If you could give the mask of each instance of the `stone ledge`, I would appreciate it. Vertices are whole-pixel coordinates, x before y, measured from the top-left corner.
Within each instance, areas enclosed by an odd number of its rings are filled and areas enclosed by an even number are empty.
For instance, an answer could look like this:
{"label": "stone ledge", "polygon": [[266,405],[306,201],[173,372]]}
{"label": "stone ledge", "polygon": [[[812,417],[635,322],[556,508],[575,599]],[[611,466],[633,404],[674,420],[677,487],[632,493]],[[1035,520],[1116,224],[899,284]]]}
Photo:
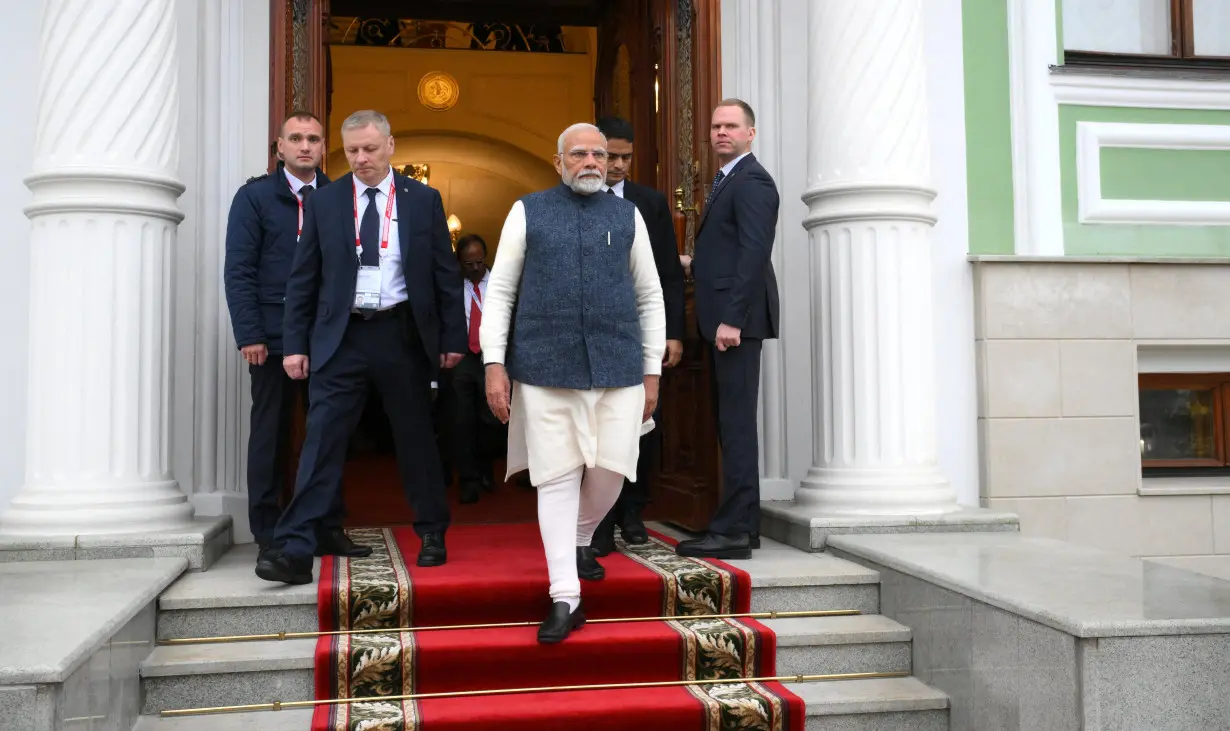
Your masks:
{"label": "stone ledge", "polygon": [[58,561],[139,558],[179,557],[188,560],[188,571],[205,571],[232,545],[232,517],[228,516],[196,517],[190,526],[180,529],[154,532],[87,535],[33,535],[0,533],[0,564],[29,561]]}
{"label": "stone ledge", "polygon": [[1230,582],[1184,570],[1060,541],[1003,533],[953,535],[925,535],[833,536],[828,549],[835,555],[904,574],[1078,638],[1094,638],[1230,634]]}
{"label": "stone ledge", "polygon": [[974,264],[1000,263],[1005,264],[1095,264],[1120,265],[1124,264],[1139,265],[1210,265],[1223,266],[1230,265],[1230,257],[1179,257],[1115,255],[1093,256],[1040,256],[1018,255],[982,255],[972,254],[967,256],[967,261]]}
{"label": "stone ledge", "polygon": [[858,516],[827,513],[812,506],[791,502],[761,502],[761,535],[807,551],[822,551],[831,536],[852,534],[997,532],[1019,532],[1019,517],[1014,513],[978,508],[963,507],[956,512],[938,515]]}
{"label": "stone ledge", "polygon": [[74,561],[9,564],[0,566],[0,583],[7,589],[0,597],[0,613],[5,619],[0,625],[0,685],[61,683],[141,611],[148,607],[152,642],[153,604],[158,594],[183,573],[188,563],[181,557],[101,560],[87,564]]}

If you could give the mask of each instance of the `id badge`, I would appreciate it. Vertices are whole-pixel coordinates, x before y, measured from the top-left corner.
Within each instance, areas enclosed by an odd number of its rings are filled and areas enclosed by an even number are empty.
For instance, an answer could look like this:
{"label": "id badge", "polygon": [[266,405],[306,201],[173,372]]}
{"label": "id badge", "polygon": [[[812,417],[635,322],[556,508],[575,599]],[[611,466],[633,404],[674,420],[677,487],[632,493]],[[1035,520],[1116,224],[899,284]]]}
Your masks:
{"label": "id badge", "polygon": [[380,305],[381,271],[379,266],[360,266],[358,270],[354,307],[361,310],[377,310]]}

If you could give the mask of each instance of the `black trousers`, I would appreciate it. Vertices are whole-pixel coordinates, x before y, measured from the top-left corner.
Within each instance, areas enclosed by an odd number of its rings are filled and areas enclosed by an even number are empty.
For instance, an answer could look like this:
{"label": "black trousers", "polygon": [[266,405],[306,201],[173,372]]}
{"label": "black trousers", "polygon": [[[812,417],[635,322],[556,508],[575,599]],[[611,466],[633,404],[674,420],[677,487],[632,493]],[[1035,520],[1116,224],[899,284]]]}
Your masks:
{"label": "black trousers", "polygon": [[348,441],[361,416],[370,383],[376,387],[389,420],[403,489],[415,513],[414,528],[419,535],[447,530],[450,517],[432,417],[431,369],[416,335],[406,321],[410,315],[407,305],[369,320],[353,315],[335,355],[309,379],[310,404],[295,493],[276,528],[275,543],[291,556],[310,557],[315,550],[315,534],[339,491]]}
{"label": "black trousers", "polygon": [[485,479],[491,480],[494,460],[497,451],[496,444],[506,438],[507,430],[492,413],[486,399],[485,388],[485,367],[479,354],[467,352],[462,360],[451,372],[451,391],[446,412],[450,427],[449,434],[452,458],[461,484],[476,486]]}
{"label": "black trousers", "polygon": [[[275,527],[282,511],[279,500],[282,489],[289,448],[289,439],[296,396],[302,396],[307,404],[308,382],[291,380],[283,370],[281,354],[270,353],[264,365],[249,365],[252,401],[247,461],[247,479],[250,528],[258,545],[264,546],[272,544]],[[337,502],[322,521],[322,528],[339,527],[345,514],[339,489]]]}
{"label": "black trousers", "polygon": [[722,459],[723,490],[721,500],[709,527],[710,532],[728,535],[758,533],[760,500],[757,407],[758,407],[762,340],[743,337],[739,346],[721,351],[711,344],[711,380]]}

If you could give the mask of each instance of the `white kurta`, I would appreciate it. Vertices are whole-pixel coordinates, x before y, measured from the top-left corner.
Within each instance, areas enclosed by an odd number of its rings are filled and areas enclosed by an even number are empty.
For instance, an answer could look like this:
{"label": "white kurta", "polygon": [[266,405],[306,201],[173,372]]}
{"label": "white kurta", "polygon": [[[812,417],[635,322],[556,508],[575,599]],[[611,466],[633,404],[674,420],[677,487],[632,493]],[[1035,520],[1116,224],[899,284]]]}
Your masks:
{"label": "white kurta", "polygon": [[[514,383],[508,436],[507,477],[528,468],[533,485],[550,481],[582,466],[599,466],[635,480],[644,405],[644,387],[583,390],[547,388]],[[489,279],[479,339],[486,364],[504,363],[511,317],[522,272],[527,244],[524,205],[518,200],[505,222]],[[635,236],[628,265],[633,277],[638,310],[645,375],[660,375],[665,347],[665,315],[661,287],[646,226],[639,212],[635,211]]]}

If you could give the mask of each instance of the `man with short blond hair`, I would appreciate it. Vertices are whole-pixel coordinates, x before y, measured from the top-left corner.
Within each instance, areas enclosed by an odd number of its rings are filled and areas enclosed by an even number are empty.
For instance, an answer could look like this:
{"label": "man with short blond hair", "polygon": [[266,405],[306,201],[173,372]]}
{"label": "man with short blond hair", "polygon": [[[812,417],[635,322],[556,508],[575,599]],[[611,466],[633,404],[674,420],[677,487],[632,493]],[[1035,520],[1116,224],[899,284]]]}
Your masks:
{"label": "man with short blond hair", "polygon": [[552,608],[537,632],[539,643],[559,643],[584,622],[579,579],[601,580],[605,574],[590,545],[595,529],[617,499],[624,478],[635,480],[640,435],[656,405],[665,344],[665,319],[661,289],[645,223],[633,203],[602,193],[607,159],[606,139],[593,124],[573,124],[560,136],[554,162],[562,184],[527,196],[515,203],[505,222],[489,282],[480,331],[488,402],[496,417],[509,424],[508,475],[527,468],[538,493],[539,525],[547,560]]}
{"label": "man with short blond hair", "polygon": [[[319,168],[325,148],[323,126],[313,114],[300,111],[290,114],[281,127],[276,143],[279,161],[273,173],[252,177],[238,190],[231,205],[226,233],[224,285],[235,340],[250,373],[252,402],[247,462],[248,524],[258,546],[258,558],[268,552],[280,512],[279,501],[288,453],[290,427],[296,396],[307,397],[306,381],[297,383],[288,377],[281,365],[285,289],[309,196],[330,181]],[[364,556],[370,549],[353,544],[340,528],[344,510],[340,496],[321,522],[315,551],[319,555]]]}
{"label": "man with short blond hair", "polygon": [[287,583],[311,583],[315,530],[326,514],[340,484],[347,443],[361,415],[369,386],[375,385],[390,422],[402,484],[415,513],[414,527],[422,540],[418,566],[440,566],[448,559],[443,536],[449,524],[449,512],[432,416],[431,385],[440,368],[452,368],[460,359],[466,343],[460,271],[452,249],[440,193],[414,180],[394,173],[389,162],[395,145],[386,117],[371,110],[354,113],[341,124],[342,145],[352,171],[315,196],[308,210],[287,289],[283,367],[293,379],[310,378],[310,402],[294,497],[275,529],[273,550],[255,569],[260,578]]}

